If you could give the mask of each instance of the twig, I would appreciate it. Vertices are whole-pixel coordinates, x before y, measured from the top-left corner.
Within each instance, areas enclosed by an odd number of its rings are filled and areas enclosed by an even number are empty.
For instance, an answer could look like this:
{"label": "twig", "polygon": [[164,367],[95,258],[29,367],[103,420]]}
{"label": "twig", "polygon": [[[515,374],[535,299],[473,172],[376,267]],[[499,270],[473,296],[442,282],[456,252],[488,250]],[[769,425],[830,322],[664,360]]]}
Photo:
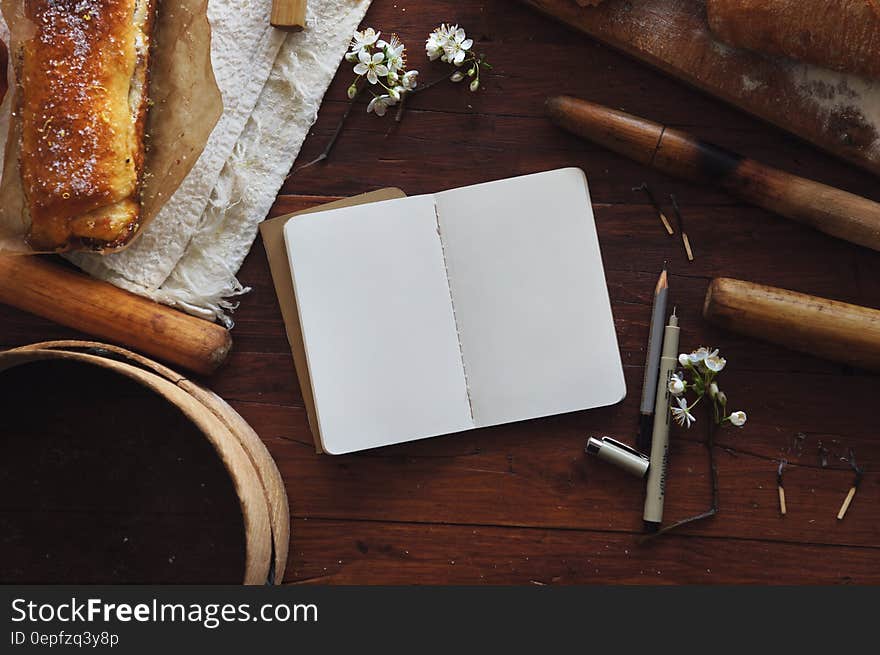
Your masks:
{"label": "twig", "polygon": [[444,81],[449,80],[450,76],[446,75],[421,86],[419,86],[403,95],[398,105],[398,109],[395,116],[395,122],[401,122],[405,109],[407,98],[412,95],[419,92],[424,91]]}
{"label": "twig", "polygon": [[663,225],[669,236],[674,236],[674,231],[672,227],[650,188],[645,181],[641,185],[632,189],[634,191],[644,191],[650,202],[656,210]]}
{"label": "twig", "polygon": [[717,467],[715,456],[715,436],[718,426],[711,415],[708,421],[707,440],[706,444],[710,468],[710,478],[712,490],[712,499],[710,508],[704,512],[672,523],[655,532],[644,535],[640,538],[639,543],[643,543],[688,524],[715,516],[719,511],[719,493]]}
{"label": "twig", "polygon": [[347,107],[330,139],[322,152],[314,159],[294,169],[288,176],[288,178],[300,171],[327,159],[338,138],[353,107],[357,98],[360,96],[361,90],[350,99]]}

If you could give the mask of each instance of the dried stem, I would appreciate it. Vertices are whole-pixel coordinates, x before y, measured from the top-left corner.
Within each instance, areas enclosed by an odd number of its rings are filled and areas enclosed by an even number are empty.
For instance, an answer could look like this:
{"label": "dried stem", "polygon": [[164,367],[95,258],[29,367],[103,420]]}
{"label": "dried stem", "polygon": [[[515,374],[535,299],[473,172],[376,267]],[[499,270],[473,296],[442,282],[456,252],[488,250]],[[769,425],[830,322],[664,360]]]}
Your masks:
{"label": "dried stem", "polygon": [[[711,506],[707,511],[672,523],[662,528],[656,532],[645,535],[640,539],[640,543],[644,543],[656,537],[691,523],[715,516],[719,511],[719,494],[717,464],[715,457],[715,437],[718,427],[715,416],[710,416],[708,422],[707,439],[706,443],[710,469],[710,477],[712,492]],[[714,413],[718,411],[712,403],[713,409],[706,413]]]}
{"label": "dried stem", "polygon": [[357,99],[360,96],[361,90],[350,99],[347,107],[330,139],[322,152],[314,159],[294,169],[288,176],[288,178],[300,171],[327,159],[330,153],[342,131],[346,121]]}
{"label": "dried stem", "polygon": [[401,122],[405,109],[407,98],[411,95],[428,89],[449,79],[451,75],[446,75],[421,86],[419,86],[403,95],[398,105],[398,109],[396,113],[395,120],[397,122]]}

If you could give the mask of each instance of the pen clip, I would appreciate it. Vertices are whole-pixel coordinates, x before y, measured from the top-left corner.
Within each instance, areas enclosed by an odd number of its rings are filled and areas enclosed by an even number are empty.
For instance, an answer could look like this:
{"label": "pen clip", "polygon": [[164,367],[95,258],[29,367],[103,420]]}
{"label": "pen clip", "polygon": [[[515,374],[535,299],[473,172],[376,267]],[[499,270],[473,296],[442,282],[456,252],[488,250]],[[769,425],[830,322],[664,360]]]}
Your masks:
{"label": "pen clip", "polygon": [[607,436],[602,436],[601,441],[608,443],[628,452],[647,461],[650,460],[648,456],[629,445]]}

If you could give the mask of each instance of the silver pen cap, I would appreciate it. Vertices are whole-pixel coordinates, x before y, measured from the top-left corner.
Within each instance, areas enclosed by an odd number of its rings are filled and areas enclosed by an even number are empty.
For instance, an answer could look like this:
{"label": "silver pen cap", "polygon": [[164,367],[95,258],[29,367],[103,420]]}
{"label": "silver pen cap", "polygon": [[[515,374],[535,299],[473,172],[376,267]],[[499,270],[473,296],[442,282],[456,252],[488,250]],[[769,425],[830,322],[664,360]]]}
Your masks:
{"label": "silver pen cap", "polygon": [[649,458],[645,455],[628,445],[606,436],[599,439],[591,437],[588,441],[585,452],[612,464],[637,477],[644,478],[649,468]]}

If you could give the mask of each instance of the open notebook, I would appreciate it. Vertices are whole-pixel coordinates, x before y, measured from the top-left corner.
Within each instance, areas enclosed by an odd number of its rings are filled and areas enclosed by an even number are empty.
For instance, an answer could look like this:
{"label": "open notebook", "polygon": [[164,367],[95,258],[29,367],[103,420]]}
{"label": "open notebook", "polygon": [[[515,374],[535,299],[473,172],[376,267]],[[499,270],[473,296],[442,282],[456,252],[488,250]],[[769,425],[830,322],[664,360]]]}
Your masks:
{"label": "open notebook", "polygon": [[284,234],[312,394],[318,438],[325,452],[339,454],[464,430],[611,404],[624,398],[625,385],[586,180],[580,169],[564,169],[426,195],[400,198],[301,215],[284,223]]}

